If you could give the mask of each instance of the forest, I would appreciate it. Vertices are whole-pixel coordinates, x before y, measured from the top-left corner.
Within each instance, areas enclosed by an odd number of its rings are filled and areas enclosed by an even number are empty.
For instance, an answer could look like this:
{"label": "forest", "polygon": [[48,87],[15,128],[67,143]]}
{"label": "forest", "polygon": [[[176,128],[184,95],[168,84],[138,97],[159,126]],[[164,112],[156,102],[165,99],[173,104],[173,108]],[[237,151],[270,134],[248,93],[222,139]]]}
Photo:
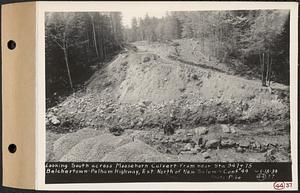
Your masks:
{"label": "forest", "polygon": [[63,12],[46,13],[45,21],[46,69],[46,89],[47,99],[50,104],[59,100],[59,98],[73,92],[77,89],[81,87],[83,82],[87,80],[94,72],[111,59],[122,50],[123,40],[123,28],[121,24],[121,13],[117,12],[102,13],[98,12],[85,13],[73,12],[69,13]]}
{"label": "forest", "polygon": [[241,10],[239,11],[212,11],[168,12],[164,18],[151,17],[147,14],[141,18],[133,18],[131,27],[127,28],[122,25],[122,12],[101,12],[47,13],[45,18],[46,66],[47,99],[56,101],[59,97],[72,92],[81,87],[83,82],[87,80],[92,74],[124,49],[124,45],[130,43],[138,41],[158,42],[165,43],[180,39],[192,39],[200,42],[201,52],[224,63],[233,63],[237,67],[242,64],[248,66],[256,75],[261,77],[263,86],[270,86],[270,80],[289,85],[289,12],[282,10]]}

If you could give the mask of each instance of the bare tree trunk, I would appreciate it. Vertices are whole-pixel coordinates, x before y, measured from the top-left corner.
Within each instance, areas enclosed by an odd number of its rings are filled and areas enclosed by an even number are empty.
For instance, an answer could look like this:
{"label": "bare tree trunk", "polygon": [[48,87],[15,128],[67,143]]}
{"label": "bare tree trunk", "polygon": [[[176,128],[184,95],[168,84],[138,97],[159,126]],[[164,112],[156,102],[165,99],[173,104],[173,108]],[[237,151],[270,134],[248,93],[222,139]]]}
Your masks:
{"label": "bare tree trunk", "polygon": [[265,75],[265,61],[264,52],[262,55],[262,86],[266,86]]}
{"label": "bare tree trunk", "polygon": [[63,50],[64,52],[64,56],[67,69],[68,77],[71,89],[74,91],[74,89],[71,76],[69,66],[68,56],[67,53],[67,49],[66,44]]}
{"label": "bare tree trunk", "polygon": [[98,49],[96,36],[95,27],[94,19],[92,15],[90,15],[92,23],[93,35],[94,44],[97,57],[98,60],[99,58],[99,54]]}
{"label": "bare tree trunk", "polygon": [[116,31],[114,21],[113,15],[110,15],[110,23],[113,35],[113,41],[116,42]]}
{"label": "bare tree trunk", "polygon": [[104,62],[106,58],[106,56],[107,54],[105,53],[107,53],[106,49],[105,44],[103,49],[104,51]]}
{"label": "bare tree trunk", "polygon": [[[201,32],[202,38],[202,49],[201,50],[204,54],[205,50],[204,51],[205,48],[205,44],[204,40],[205,42],[204,34],[205,33]],[[201,15],[201,18],[202,24],[201,24],[203,27],[204,23],[204,17],[205,16]]]}
{"label": "bare tree trunk", "polygon": [[68,75],[70,86],[73,92],[74,92],[74,89],[72,80],[69,66],[68,56],[67,49],[68,47],[67,42],[66,35],[64,32],[63,37],[63,47],[62,47],[64,54],[65,61]]}
{"label": "bare tree trunk", "polygon": [[270,57],[269,52],[268,50],[267,57],[266,69],[266,73],[265,73],[266,75],[265,80],[266,78],[266,83],[269,79],[269,65]]}
{"label": "bare tree trunk", "polygon": [[270,86],[271,77],[272,73],[271,68],[272,70],[272,58],[270,59],[269,70],[269,74],[268,78],[269,76],[268,85]]}
{"label": "bare tree trunk", "polygon": [[88,40],[88,44],[87,42],[86,46],[87,60],[88,65],[90,61],[89,62],[89,58],[90,60],[89,55],[90,41],[88,31],[86,33],[86,39]]}
{"label": "bare tree trunk", "polygon": [[262,65],[263,67],[262,62],[263,64],[262,59],[262,55],[260,51],[259,52],[259,59],[261,70],[261,82],[263,78],[263,68]]}
{"label": "bare tree trunk", "polygon": [[260,65],[262,68],[262,58],[260,50],[259,52],[259,59]]}
{"label": "bare tree trunk", "polygon": [[103,61],[103,64],[106,59],[106,50],[105,41],[106,43],[105,38],[105,33],[102,29],[102,35],[101,33],[102,39],[102,57],[103,55],[102,63]]}

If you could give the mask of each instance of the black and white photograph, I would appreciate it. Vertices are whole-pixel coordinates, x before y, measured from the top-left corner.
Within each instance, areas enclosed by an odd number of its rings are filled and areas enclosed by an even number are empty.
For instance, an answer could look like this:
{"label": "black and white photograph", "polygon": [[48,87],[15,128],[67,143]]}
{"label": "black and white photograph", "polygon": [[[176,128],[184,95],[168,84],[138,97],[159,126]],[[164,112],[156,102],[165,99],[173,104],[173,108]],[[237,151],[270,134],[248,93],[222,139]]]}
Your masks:
{"label": "black and white photograph", "polygon": [[[285,163],[291,164],[290,89],[290,10],[283,9],[174,11],[149,9],[149,11],[105,11],[45,12],[45,31],[46,143],[46,167],[62,167],[59,163],[174,163],[232,163]],[[260,170],[255,177],[258,181],[270,178]],[[290,170],[283,169],[291,175]]]}
{"label": "black and white photograph", "polygon": [[139,15],[126,15],[121,12],[54,12],[46,13],[46,92],[47,112],[46,116],[47,132],[47,161],[86,162],[118,161],[131,162],[165,162],[169,161],[222,162],[290,162],[289,59],[289,11],[281,10],[242,10],[238,11],[184,11]]}

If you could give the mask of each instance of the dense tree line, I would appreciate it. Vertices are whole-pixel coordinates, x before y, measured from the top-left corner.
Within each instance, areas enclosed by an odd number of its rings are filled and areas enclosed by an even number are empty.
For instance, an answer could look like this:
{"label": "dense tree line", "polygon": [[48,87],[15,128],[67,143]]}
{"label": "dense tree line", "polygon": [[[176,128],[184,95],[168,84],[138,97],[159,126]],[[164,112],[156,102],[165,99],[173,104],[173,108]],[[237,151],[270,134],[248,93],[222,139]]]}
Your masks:
{"label": "dense tree line", "polygon": [[139,41],[143,40],[152,41],[165,41],[184,38],[190,38],[197,39],[200,43],[202,51],[205,55],[214,57],[221,62],[229,63],[234,60],[236,65],[243,64],[248,66],[256,73],[262,76],[262,84],[266,86],[271,79],[288,84],[289,80],[289,12],[282,10],[250,10],[242,11],[210,11],[174,12],[168,13],[164,18],[158,18],[146,16],[142,18],[134,18],[130,29],[125,29],[125,36],[127,41]]}
{"label": "dense tree line", "polygon": [[51,13],[46,13],[45,22],[46,70],[47,98],[51,99],[72,91],[85,80],[98,68],[106,61],[110,59],[122,49],[123,39],[123,28],[121,24],[121,12],[109,12],[105,13],[99,12],[73,12],[53,12]]}

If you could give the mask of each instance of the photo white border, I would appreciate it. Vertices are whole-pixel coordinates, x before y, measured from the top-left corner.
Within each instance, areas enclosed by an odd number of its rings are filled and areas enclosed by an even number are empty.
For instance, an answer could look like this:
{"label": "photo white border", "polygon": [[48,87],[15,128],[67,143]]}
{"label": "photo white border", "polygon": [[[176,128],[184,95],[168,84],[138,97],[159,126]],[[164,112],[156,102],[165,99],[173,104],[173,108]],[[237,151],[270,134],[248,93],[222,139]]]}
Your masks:
{"label": "photo white border", "polygon": [[171,11],[182,11],[221,10],[243,10],[266,9],[290,9],[290,89],[291,139],[292,169],[293,187],[286,190],[298,190],[298,163],[297,159],[298,155],[297,149],[298,145],[297,138],[298,134],[297,111],[298,104],[297,97],[297,91],[298,87],[297,83],[298,61],[298,6],[297,2],[211,2],[179,1],[173,2],[167,1],[153,2],[149,1],[145,2],[141,1],[136,2],[132,1],[128,2],[124,1],[102,2],[46,2],[37,2],[37,9],[36,16],[37,22],[37,65],[36,63],[37,70],[36,83],[37,81],[36,130],[36,150],[36,189],[41,190],[175,190],[188,190],[190,191],[201,190],[274,190],[272,182],[192,182],[148,183],[99,183],[65,184],[45,184],[45,178],[46,136],[45,119],[44,121],[46,107],[45,106],[45,39],[44,18],[45,12],[71,12],[106,11],[119,11],[125,8],[135,10],[145,6],[154,8],[164,6]]}

